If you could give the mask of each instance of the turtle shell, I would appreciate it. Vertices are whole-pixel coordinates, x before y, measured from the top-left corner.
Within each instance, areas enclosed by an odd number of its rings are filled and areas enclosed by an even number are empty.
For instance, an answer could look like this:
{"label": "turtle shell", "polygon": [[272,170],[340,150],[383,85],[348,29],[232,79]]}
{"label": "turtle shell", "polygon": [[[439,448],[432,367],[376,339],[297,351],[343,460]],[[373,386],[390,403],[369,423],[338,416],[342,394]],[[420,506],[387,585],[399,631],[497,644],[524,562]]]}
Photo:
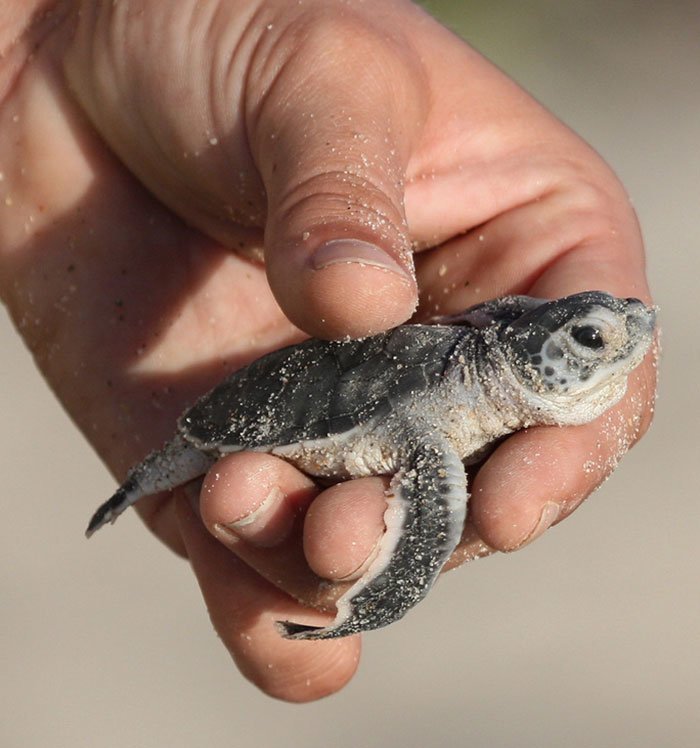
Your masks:
{"label": "turtle shell", "polygon": [[434,386],[443,376],[456,344],[470,331],[459,327],[415,325],[404,325],[382,334],[358,340],[326,341],[314,339],[270,353],[231,375],[201,399],[180,418],[179,427],[184,437],[200,448],[233,451],[237,449],[287,445],[343,433],[384,415],[400,407],[402,401]]}

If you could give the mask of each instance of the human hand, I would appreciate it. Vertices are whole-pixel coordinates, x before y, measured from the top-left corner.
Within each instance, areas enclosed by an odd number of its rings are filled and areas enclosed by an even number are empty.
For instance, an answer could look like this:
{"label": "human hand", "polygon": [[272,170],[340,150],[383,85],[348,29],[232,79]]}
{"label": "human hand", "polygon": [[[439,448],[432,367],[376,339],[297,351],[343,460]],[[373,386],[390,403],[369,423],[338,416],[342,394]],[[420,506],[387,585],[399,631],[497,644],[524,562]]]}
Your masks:
{"label": "human hand", "polygon": [[[592,287],[647,299],[640,235],[625,193],[611,172],[588,147],[481,57],[413,6],[400,1],[380,4],[239,2],[174,3],[50,3],[6,55],[0,75],[0,161],[3,165],[4,216],[0,224],[0,284],[11,313],[53,389],[116,475],[170,436],[179,411],[227,372],[305,333],[329,337],[372,333],[408,319],[419,298],[418,318],[457,311],[483,299],[514,292],[552,298]],[[192,562],[217,630],[243,673],[268,693],[290,700],[309,700],[337,690],[353,675],[359,656],[359,637],[329,642],[288,642],[272,626],[273,619],[324,620],[293,600],[327,606],[339,590],[320,588],[318,576],[336,581],[359,572],[383,530],[384,480],[372,477],[319,491],[304,475],[272,457],[243,453],[220,461],[205,481],[200,508],[202,523],[185,500],[159,496],[141,504],[141,512],[154,533]],[[590,426],[531,430],[510,437],[476,475],[464,542],[453,563],[489,550],[515,550],[575,508],[649,424],[655,375],[651,361],[633,375],[628,396],[618,408]],[[263,509],[230,532],[221,528],[264,504]],[[264,250],[267,271],[240,256]],[[419,249],[414,277],[410,251]]]}

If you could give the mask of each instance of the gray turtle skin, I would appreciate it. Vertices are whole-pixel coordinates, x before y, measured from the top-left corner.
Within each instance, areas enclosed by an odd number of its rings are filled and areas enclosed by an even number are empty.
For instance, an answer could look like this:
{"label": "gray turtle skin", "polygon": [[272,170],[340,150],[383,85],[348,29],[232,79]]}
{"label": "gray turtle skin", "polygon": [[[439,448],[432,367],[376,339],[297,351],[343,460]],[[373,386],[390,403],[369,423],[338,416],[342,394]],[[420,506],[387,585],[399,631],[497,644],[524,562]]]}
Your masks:
{"label": "gray turtle skin", "polygon": [[340,637],[382,627],[397,620],[425,596],[462,536],[468,498],[464,465],[481,459],[495,441],[516,430],[536,425],[572,425],[591,421],[620,400],[626,389],[627,375],[640,363],[652,342],[656,313],[637,299],[621,299],[592,290],[553,301],[514,296],[489,301],[430,325],[406,325],[362,340],[324,341],[315,339],[271,353],[228,377],[181,416],[175,438],[130,471],[123,486],[94,514],[87,530],[88,536],[144,496],[171,489],[202,476],[222,455],[246,449],[278,455],[312,476],[340,480],[371,475],[392,475],[385,514],[386,531],[377,557],[358,581],[337,601],[337,617],[326,628],[279,621],[280,633],[291,639],[318,639]]}

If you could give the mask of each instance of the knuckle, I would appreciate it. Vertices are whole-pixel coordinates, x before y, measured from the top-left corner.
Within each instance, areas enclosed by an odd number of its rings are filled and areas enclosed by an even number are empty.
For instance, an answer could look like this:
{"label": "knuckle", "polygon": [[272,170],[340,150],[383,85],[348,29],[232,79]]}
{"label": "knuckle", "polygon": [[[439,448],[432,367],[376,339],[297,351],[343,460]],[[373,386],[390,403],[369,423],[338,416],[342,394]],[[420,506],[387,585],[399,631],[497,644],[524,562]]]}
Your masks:
{"label": "knuckle", "polygon": [[285,227],[286,235],[313,230],[330,224],[365,227],[368,234],[392,234],[391,239],[395,239],[406,230],[403,206],[399,196],[382,184],[380,175],[358,174],[349,169],[341,170],[331,170],[318,171],[288,184],[275,209],[278,224]]}
{"label": "knuckle", "polygon": [[570,210],[586,218],[588,232],[592,239],[603,237],[627,236],[638,233],[636,216],[624,187],[610,167],[596,155],[591,155],[586,146],[575,158],[563,157],[558,165],[553,165],[552,171],[555,175],[555,182],[560,193],[566,195]]}
{"label": "knuckle", "polygon": [[[377,82],[385,86],[394,70],[416,65],[413,56],[408,53],[408,45],[400,29],[392,27],[378,19],[377,15],[357,7],[353,8],[344,3],[341,10],[335,3],[316,3],[299,11],[292,19],[280,25],[280,30],[264,54],[264,63],[260,70],[273,77],[291,62],[296,74],[300,70],[304,71],[307,79],[321,77],[328,72],[352,70],[354,82],[359,83],[357,76],[365,83]],[[269,24],[267,28],[274,30],[276,24]]]}
{"label": "knuckle", "polygon": [[[319,116],[328,111],[325,119],[332,129],[346,130],[356,126],[358,119],[372,120],[398,132],[405,128],[405,122],[420,121],[426,107],[425,96],[419,93],[427,89],[427,76],[420,57],[400,29],[362,8],[337,7],[335,3],[315,3],[278,23],[269,23],[262,34],[249,63],[245,95],[248,130],[254,143],[254,152],[271,146],[270,137],[278,141],[284,138],[284,121],[292,117],[293,137],[298,138],[300,124],[313,128],[313,111]],[[302,123],[294,115],[305,115],[306,122]],[[329,99],[338,103],[339,107],[329,106]]]}

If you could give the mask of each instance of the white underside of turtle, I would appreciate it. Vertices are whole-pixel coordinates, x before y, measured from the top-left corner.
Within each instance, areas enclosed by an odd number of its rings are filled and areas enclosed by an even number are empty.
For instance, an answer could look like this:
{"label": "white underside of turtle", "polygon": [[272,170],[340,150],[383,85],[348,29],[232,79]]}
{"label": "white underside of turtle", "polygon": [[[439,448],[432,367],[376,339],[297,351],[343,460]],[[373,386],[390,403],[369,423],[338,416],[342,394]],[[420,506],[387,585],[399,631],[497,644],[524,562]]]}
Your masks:
{"label": "white underside of turtle", "polygon": [[290,622],[279,622],[284,637],[314,639],[344,636],[384,626],[398,619],[425,596],[461,538],[468,498],[464,465],[482,458],[495,441],[518,429],[541,424],[570,425],[591,421],[618,401],[624,395],[628,374],[640,363],[650,345],[655,325],[655,312],[636,299],[620,299],[593,290],[555,301],[510,296],[481,304],[435,325],[405,325],[361,341],[332,342],[313,340],[275,352],[232,374],[182,415],[174,439],[133,468],[115,495],[98,509],[89,524],[88,536],[142,497],[176,487],[204,475],[219,456],[247,449],[272,453],[312,476],[339,481],[369,475],[392,475],[385,514],[386,531],[370,567],[337,602],[337,616],[325,628]]}

